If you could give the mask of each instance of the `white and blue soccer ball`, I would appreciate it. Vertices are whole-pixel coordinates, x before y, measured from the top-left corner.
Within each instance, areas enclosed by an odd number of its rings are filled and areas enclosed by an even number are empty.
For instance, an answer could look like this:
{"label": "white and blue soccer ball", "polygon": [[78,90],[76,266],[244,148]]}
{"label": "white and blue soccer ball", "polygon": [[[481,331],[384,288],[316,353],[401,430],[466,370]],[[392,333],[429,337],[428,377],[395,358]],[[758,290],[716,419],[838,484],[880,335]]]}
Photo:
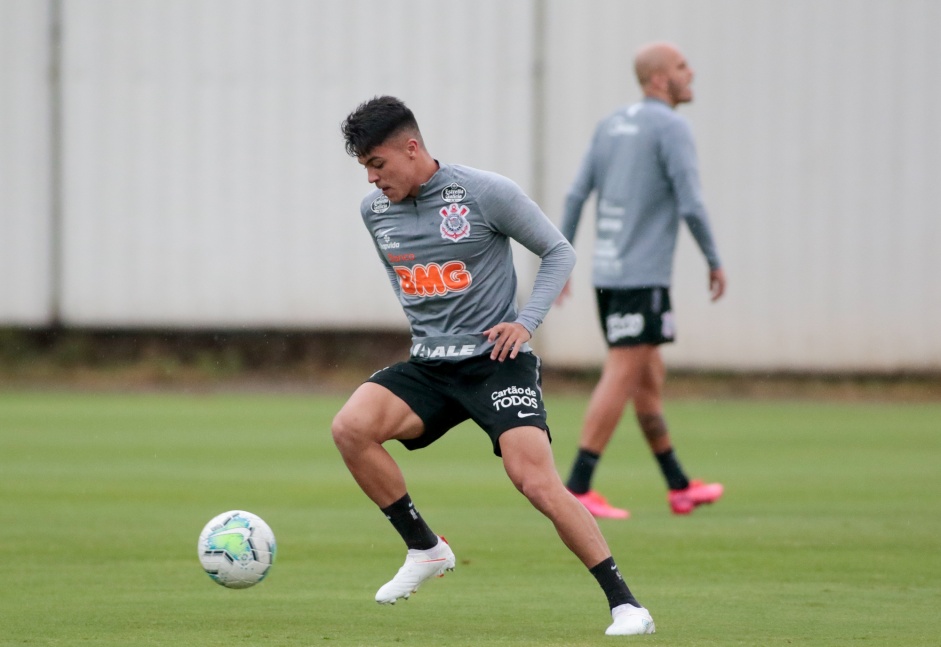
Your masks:
{"label": "white and blue soccer ball", "polygon": [[232,510],[216,516],[207,523],[200,534],[198,542],[198,556],[204,571],[217,583],[228,588],[241,589],[250,587],[262,581],[268,574],[276,556],[276,542],[274,534],[268,524],[255,514],[240,510]]}

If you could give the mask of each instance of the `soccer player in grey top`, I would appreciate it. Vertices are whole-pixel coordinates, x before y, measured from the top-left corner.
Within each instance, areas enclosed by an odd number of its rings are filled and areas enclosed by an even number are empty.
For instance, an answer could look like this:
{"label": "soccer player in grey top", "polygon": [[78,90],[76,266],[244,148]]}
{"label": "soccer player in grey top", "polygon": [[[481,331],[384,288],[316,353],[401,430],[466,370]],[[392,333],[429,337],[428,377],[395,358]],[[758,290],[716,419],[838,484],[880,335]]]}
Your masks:
{"label": "soccer player in grey top", "polygon": [[[402,472],[383,444],[395,439],[411,450],[429,445],[464,420],[472,419],[489,435],[492,447],[516,488],[553,523],[562,540],[593,574],[607,597],[613,620],[605,633],[619,635],[654,633],[654,621],[629,590],[594,519],[564,486],[554,465],[541,388],[540,363],[527,344],[570,274],[576,258],[570,244],[542,212],[513,182],[496,174],[436,161],[425,147],[414,115],[399,99],[386,96],[365,101],[342,124],[347,152],[366,168],[368,181],[377,187],[361,203],[361,215],[412,329],[410,359],[377,372],[356,390],[334,418],[333,438],[355,481],[391,522],[408,547],[405,564],[374,596],[380,604],[392,604],[416,591],[426,580],[454,569],[456,556],[444,538],[432,531],[410,499]],[[512,259],[511,238],[542,259],[531,295],[521,310],[516,309],[516,278]]]}
{"label": "soccer player in grey top", "polygon": [[638,50],[634,68],[645,98],[640,103],[620,108],[598,124],[589,151],[566,198],[561,230],[568,240],[573,242],[584,202],[592,192],[597,192],[596,237],[593,261],[593,278],[601,323],[608,347],[605,365],[588,405],[577,454],[566,485],[595,517],[628,518],[628,510],[612,506],[591,484],[595,469],[618,424],[628,401],[633,401],[636,418],[666,480],[670,507],[675,514],[688,514],[698,505],[715,502],[722,494],[722,484],[689,480],[677,459],[663,414],[662,393],[666,370],[658,347],[675,339],[669,289],[679,224],[684,220],[707,261],[709,288],[713,302],[723,295],[726,282],[701,195],[694,142],[687,122],[674,111],[677,105],[691,101],[693,72],[678,48],[668,43],[653,43]]}

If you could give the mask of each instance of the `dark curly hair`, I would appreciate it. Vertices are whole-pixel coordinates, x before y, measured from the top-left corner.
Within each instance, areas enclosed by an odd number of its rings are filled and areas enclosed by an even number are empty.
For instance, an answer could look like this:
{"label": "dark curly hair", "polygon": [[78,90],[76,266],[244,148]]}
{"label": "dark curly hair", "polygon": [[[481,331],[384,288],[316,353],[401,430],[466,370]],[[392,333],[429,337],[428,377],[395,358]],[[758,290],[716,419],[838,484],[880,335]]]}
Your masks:
{"label": "dark curly hair", "polygon": [[341,124],[341,130],[345,139],[345,147],[348,154],[353,157],[365,156],[376,147],[381,145],[393,136],[405,131],[413,131],[419,140],[421,136],[414,114],[401,100],[391,96],[377,96],[360,104]]}

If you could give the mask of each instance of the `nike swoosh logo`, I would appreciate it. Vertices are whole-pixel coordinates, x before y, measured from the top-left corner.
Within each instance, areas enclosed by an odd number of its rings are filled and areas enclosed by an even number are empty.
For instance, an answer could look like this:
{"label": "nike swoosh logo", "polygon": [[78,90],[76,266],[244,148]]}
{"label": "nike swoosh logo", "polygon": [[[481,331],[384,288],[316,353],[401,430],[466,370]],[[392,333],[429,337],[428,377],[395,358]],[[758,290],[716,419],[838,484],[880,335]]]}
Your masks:
{"label": "nike swoosh logo", "polygon": [[525,413],[521,411],[518,411],[517,414],[519,418],[525,418],[527,417],[539,415],[538,412],[533,412]]}
{"label": "nike swoosh logo", "polygon": [[395,226],[391,228],[387,229],[376,233],[376,237],[379,238],[383,237],[387,235],[391,232],[395,230]]}

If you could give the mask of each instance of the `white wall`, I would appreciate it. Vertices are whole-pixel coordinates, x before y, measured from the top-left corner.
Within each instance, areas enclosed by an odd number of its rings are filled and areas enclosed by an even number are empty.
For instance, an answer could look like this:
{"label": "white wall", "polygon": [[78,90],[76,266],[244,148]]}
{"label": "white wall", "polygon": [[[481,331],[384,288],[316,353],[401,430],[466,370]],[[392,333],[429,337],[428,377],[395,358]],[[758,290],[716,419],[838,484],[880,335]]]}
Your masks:
{"label": "white wall", "polygon": [[[934,30],[941,22],[941,3],[930,0],[803,0],[617,1],[577,3],[550,1],[548,103],[558,108],[550,112],[546,210],[556,216],[596,120],[618,105],[639,98],[630,63],[639,44],[660,38],[680,43],[696,73],[696,102],[680,108],[696,132],[706,199],[729,280],[728,296],[713,305],[707,300],[705,263],[685,230],[676,262],[673,295],[679,330],[678,342],[665,352],[671,364],[699,367],[817,369],[938,369],[941,362],[941,282],[932,260],[941,250],[941,210],[933,187],[941,177],[941,123],[934,108],[941,97],[941,43]],[[590,285],[590,215],[586,208],[577,246],[582,260],[574,275],[577,300],[551,313],[540,339],[545,360],[573,364],[597,363],[603,352]]]}
{"label": "white wall", "polygon": [[50,127],[50,51],[48,45],[50,22],[49,8],[46,3],[29,0],[0,0],[0,321],[16,325],[43,325],[52,315],[52,259],[53,243],[51,235],[52,205],[50,192],[52,167]]}
{"label": "white wall", "polygon": [[[63,0],[61,257],[54,255],[48,24],[52,0],[0,0],[0,324],[39,325],[50,320],[55,298],[65,325],[402,329],[404,322],[358,216],[358,202],[368,188],[363,171],[344,152],[338,124],[357,103],[378,93],[397,94],[415,110],[430,148],[438,158],[500,171],[523,185],[557,221],[562,201],[597,119],[638,94],[631,70],[632,53],[644,42],[664,38],[681,44],[697,74],[695,103],[681,108],[697,135],[706,198],[730,282],[728,296],[715,305],[707,301],[704,264],[688,234],[682,236],[673,290],[680,340],[665,351],[670,365],[738,369],[941,369],[941,283],[932,261],[941,248],[941,223],[932,185],[941,177],[941,121],[932,113],[941,98],[941,43],[932,32],[941,22],[941,3],[934,0],[386,0]],[[552,311],[535,341],[546,361],[558,365],[596,365],[604,354],[589,281],[592,214],[587,212],[579,236],[574,301]],[[535,264],[524,257],[518,262],[525,291]]]}
{"label": "white wall", "polygon": [[426,138],[435,153],[497,167],[525,182],[528,168],[528,132],[513,125],[531,111],[529,3],[368,2],[186,0],[66,2],[65,75],[65,272],[63,318],[67,324],[116,325],[343,327],[401,326],[405,324],[358,215],[359,200],[370,188],[356,162],[345,154],[338,124],[359,102],[381,93],[405,96],[425,128]]}

